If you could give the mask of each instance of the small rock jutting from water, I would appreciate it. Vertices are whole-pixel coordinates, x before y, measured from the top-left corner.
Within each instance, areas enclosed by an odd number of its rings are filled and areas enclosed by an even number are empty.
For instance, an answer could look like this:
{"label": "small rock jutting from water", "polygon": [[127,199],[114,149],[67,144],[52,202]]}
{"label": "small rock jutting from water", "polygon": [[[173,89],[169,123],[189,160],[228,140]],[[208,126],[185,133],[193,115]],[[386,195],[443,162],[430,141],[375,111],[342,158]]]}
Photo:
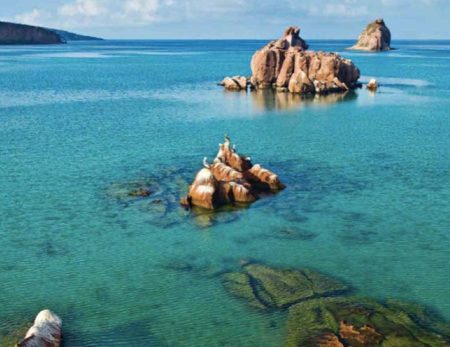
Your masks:
{"label": "small rock jutting from water", "polygon": [[230,90],[246,90],[248,85],[252,89],[264,89],[273,88],[280,92],[288,92],[302,94],[327,94],[333,92],[344,92],[359,86],[358,81],[360,74],[359,70],[349,59],[345,59],[336,53],[307,51],[308,46],[299,35],[300,31],[299,27],[288,27],[280,39],[271,42],[261,49],[254,53],[251,63],[252,76],[248,79],[242,76],[227,77],[219,84]]}
{"label": "small rock jutting from water", "polygon": [[371,91],[375,91],[377,90],[379,85],[378,86],[378,81],[375,79],[370,79],[370,80],[367,85],[366,88]]}
{"label": "small rock jutting from water", "polygon": [[450,326],[435,315],[418,305],[391,300],[383,304],[371,299],[349,296],[349,287],[337,280],[307,269],[285,269],[273,268],[265,265],[244,262],[239,272],[230,272],[223,274],[222,281],[224,287],[231,295],[244,300],[252,307],[263,310],[288,310],[288,317],[284,347],[343,347],[347,346],[362,347],[438,347],[450,346]]}
{"label": "small rock jutting from water", "polygon": [[36,317],[33,325],[27,332],[23,340],[16,344],[16,347],[58,347],[61,345],[62,333],[62,321],[56,314],[47,309],[40,312]]}
{"label": "small rock jutting from water", "polygon": [[249,86],[249,81],[247,77],[243,76],[234,76],[232,77],[225,77],[222,82],[219,83],[219,85],[224,87],[224,88],[228,90],[233,91],[247,90],[248,84]]}
{"label": "small rock jutting from water", "polygon": [[357,42],[354,46],[350,47],[350,49],[355,50],[374,51],[372,52],[381,51],[386,51],[391,49],[390,45],[391,41],[391,35],[390,31],[387,27],[383,19],[380,18],[368,24],[367,26],[360,35]]}
{"label": "small rock jutting from water", "polygon": [[253,165],[249,157],[242,156],[237,153],[229,138],[226,135],[224,144],[219,144],[219,151],[212,164],[209,164],[206,157],[203,162],[204,168],[197,173],[193,182],[189,187],[187,196],[181,199],[180,203],[186,207],[191,207],[196,206],[211,210],[227,205],[237,203],[251,203],[257,200],[262,193],[273,193],[281,190],[285,187],[281,182],[276,174],[260,166],[259,164]]}

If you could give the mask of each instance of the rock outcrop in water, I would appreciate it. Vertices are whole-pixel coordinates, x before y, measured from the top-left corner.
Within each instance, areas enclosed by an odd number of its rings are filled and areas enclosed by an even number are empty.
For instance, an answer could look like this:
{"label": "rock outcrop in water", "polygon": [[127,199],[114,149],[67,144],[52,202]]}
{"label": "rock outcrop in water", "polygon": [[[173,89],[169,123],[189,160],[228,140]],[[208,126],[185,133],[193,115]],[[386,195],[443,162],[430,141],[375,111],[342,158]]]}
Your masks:
{"label": "rock outcrop in water", "polygon": [[378,81],[375,79],[370,79],[370,80],[366,86],[367,89],[371,91],[375,91],[377,90],[379,85],[378,86]]}
{"label": "rock outcrop in water", "polygon": [[350,48],[355,50],[376,51],[383,51],[390,50],[391,36],[390,30],[387,27],[383,19],[377,19],[367,25],[367,26],[360,35],[356,44]]}
{"label": "rock outcrop in water", "polygon": [[42,310],[36,317],[33,325],[28,331],[24,339],[15,346],[18,347],[58,347],[61,345],[62,331],[62,322],[60,318],[55,314],[49,310]]}
{"label": "rock outcrop in water", "polygon": [[225,289],[234,296],[244,300],[253,307],[264,310],[275,310],[288,309],[288,317],[284,347],[343,347],[347,346],[358,347],[442,347],[450,345],[450,326],[428,311],[417,305],[393,301],[382,303],[370,299],[348,296],[348,287],[339,281],[316,272],[305,269],[278,269],[259,264],[248,263],[243,265],[240,272],[231,272],[224,274],[222,279]]}
{"label": "rock outcrop in water", "polygon": [[244,76],[235,76],[231,77],[225,77],[223,81],[218,84],[222,86],[226,89],[231,91],[235,91],[246,90],[249,83],[248,78]]}
{"label": "rock outcrop in water", "polygon": [[34,26],[0,21],[0,44],[61,44],[67,41],[90,40],[102,40],[94,37],[80,35],[65,31]]}
{"label": "rock outcrop in water", "polygon": [[[341,92],[356,88],[360,73],[351,60],[345,59],[335,53],[307,51],[308,45],[299,35],[300,29],[296,27],[288,27],[282,37],[278,40],[271,42],[253,55],[251,62],[252,75],[250,79],[250,87],[258,89],[274,88],[280,91],[303,94],[326,94],[332,92]],[[226,78],[222,84],[228,89],[225,83]],[[238,90],[247,88],[237,88],[231,90]]]}
{"label": "rock outcrop in water", "polygon": [[285,187],[280,181],[277,175],[259,165],[253,165],[250,158],[245,156],[239,155],[231,144],[230,138],[226,137],[225,143],[219,145],[219,151],[212,164],[209,164],[206,157],[203,162],[204,168],[197,173],[193,182],[189,187],[187,197],[181,199],[181,204],[187,207],[199,206],[206,209],[213,210],[225,205],[237,203],[250,203],[255,201],[261,193],[269,193],[281,190]]}

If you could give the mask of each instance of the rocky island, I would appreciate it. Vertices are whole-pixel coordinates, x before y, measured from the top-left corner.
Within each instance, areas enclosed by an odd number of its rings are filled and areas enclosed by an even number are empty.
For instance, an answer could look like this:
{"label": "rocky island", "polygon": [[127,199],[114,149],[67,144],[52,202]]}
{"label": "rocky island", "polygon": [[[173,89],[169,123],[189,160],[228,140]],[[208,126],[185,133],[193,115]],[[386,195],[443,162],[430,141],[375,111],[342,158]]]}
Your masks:
{"label": "rocky island", "polygon": [[206,157],[203,162],[204,168],[197,173],[193,182],[189,187],[188,195],[182,198],[180,202],[184,207],[191,208],[195,206],[210,210],[214,210],[226,205],[237,203],[242,203],[247,204],[256,201],[261,195],[273,193],[281,190],[285,188],[276,174],[262,167],[258,164],[253,165],[250,157],[242,156],[237,153],[228,136],[226,136],[224,144],[219,144],[219,151],[212,164],[209,164]]}
{"label": "rocky island", "polygon": [[0,44],[2,45],[23,44],[21,45],[30,44],[60,44],[68,42],[66,41],[83,40],[102,40],[94,37],[80,35],[65,31],[21,24],[5,22],[0,22]]}
{"label": "rocky island", "polygon": [[251,62],[252,77],[248,78],[242,76],[226,77],[221,83],[227,90],[244,90],[249,86],[253,89],[267,89],[272,88],[278,91],[305,94],[327,94],[333,92],[344,92],[357,87],[360,71],[350,60],[346,59],[335,53],[318,51],[308,51],[308,45],[300,36],[300,29],[296,27],[288,27],[281,38],[271,42],[261,49],[254,53]]}
{"label": "rocky island", "polygon": [[377,51],[385,51],[391,49],[390,45],[391,41],[391,34],[383,19],[379,18],[372,22],[367,25],[367,26],[360,35],[356,44],[349,48],[354,50]]}

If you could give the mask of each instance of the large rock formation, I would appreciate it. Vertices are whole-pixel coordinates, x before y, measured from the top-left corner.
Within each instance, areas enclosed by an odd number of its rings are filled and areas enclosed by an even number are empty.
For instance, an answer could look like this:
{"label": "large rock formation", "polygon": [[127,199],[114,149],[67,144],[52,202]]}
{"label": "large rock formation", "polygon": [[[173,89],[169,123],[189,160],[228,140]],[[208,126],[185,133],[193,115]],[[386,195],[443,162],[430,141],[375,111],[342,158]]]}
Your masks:
{"label": "large rock formation", "polygon": [[390,50],[391,36],[390,30],[387,27],[383,19],[377,19],[367,25],[367,26],[360,35],[356,44],[350,48],[355,50],[376,51],[381,51]]}
{"label": "large rock formation", "polygon": [[206,209],[213,210],[228,204],[239,203],[250,203],[255,201],[261,193],[266,193],[275,192],[284,189],[284,185],[280,181],[277,175],[259,165],[253,165],[249,157],[242,156],[237,153],[229,138],[225,136],[225,143],[219,145],[219,151],[212,164],[207,163],[207,158],[204,158],[204,167],[197,173],[193,182],[189,187],[188,195],[180,200],[181,204],[189,208],[195,206],[201,207]]}
{"label": "large rock formation", "polygon": [[33,325],[28,331],[24,339],[15,346],[18,347],[58,347],[61,345],[62,331],[62,322],[60,318],[55,314],[49,310],[42,310],[36,317]]}
{"label": "large rock formation", "polygon": [[278,40],[271,42],[253,55],[251,65],[252,75],[250,81],[252,87],[258,89],[275,88],[279,91],[287,91],[302,94],[326,94],[330,92],[342,92],[356,87],[360,75],[359,71],[350,60],[343,58],[335,53],[307,51],[308,46],[299,35],[300,29],[296,27],[288,27],[282,37]]}
{"label": "large rock formation", "polygon": [[6,22],[0,22],[0,44],[59,44],[64,43],[67,41],[92,40],[101,40],[101,39],[93,37],[75,34],[70,32],[40,27]]}

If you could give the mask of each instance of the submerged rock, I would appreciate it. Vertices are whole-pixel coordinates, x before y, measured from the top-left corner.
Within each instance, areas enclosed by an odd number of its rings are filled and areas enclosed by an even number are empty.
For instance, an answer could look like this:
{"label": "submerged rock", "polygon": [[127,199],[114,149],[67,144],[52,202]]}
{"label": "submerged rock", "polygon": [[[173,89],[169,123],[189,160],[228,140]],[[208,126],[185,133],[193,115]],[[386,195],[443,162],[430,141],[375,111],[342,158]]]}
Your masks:
{"label": "submerged rock", "polygon": [[223,275],[223,285],[228,292],[237,297],[246,300],[248,304],[259,309],[288,309],[288,316],[284,346],[289,347],[407,347],[439,347],[450,346],[450,325],[419,305],[393,301],[382,303],[369,299],[351,296],[346,296],[348,287],[340,282],[316,272],[303,269],[296,270],[271,268],[261,264],[243,263],[241,272],[230,272]]}
{"label": "submerged rock", "polygon": [[130,192],[129,191],[129,196],[134,197],[145,197],[150,196],[151,193],[149,189],[141,188],[138,189]]}
{"label": "submerged rock", "polygon": [[390,50],[391,36],[390,30],[387,27],[383,19],[380,18],[368,24],[367,26],[360,35],[356,44],[349,48],[354,50],[377,51],[381,51]]}
{"label": "submerged rock", "polygon": [[251,62],[252,75],[250,79],[250,85],[257,89],[273,88],[279,91],[303,94],[326,94],[330,92],[342,92],[357,87],[357,82],[360,76],[360,72],[350,60],[342,58],[337,53],[305,51],[308,47],[304,40],[299,36],[300,31],[299,27],[288,27],[281,38],[268,44],[253,55]]}
{"label": "submerged rock", "polygon": [[193,182],[189,187],[187,196],[180,199],[181,205],[190,208],[195,206],[204,208],[210,210],[215,210],[223,206],[231,204],[240,203],[248,204],[256,201],[261,193],[266,192],[276,192],[285,188],[276,174],[258,165],[253,165],[250,158],[239,155],[231,144],[230,138],[226,137],[224,144],[219,144],[219,151],[213,163],[209,164],[206,157],[203,162],[204,167],[197,173]]}
{"label": "submerged rock", "polygon": [[316,297],[333,295],[347,290],[347,286],[338,281],[313,271],[305,269],[294,270],[290,270],[277,269],[258,264],[247,264],[242,267],[242,272],[225,274],[223,278],[223,284],[230,293],[240,298],[246,299],[251,306],[263,309],[288,307],[296,303]]}
{"label": "submerged rock", "polygon": [[24,337],[28,330],[30,326],[30,324],[21,324],[16,326],[10,327],[8,327],[8,331],[2,331],[0,334],[0,347],[9,347],[16,346],[17,342],[21,340]]}
{"label": "submerged rock", "polygon": [[33,325],[27,332],[24,339],[15,346],[18,347],[58,347],[61,345],[62,331],[62,322],[60,318],[55,314],[49,310],[42,310],[36,317]]}
{"label": "submerged rock", "polygon": [[322,298],[301,302],[289,308],[287,328],[287,334],[284,345],[288,347],[299,346],[309,347],[324,346],[366,346],[425,347],[449,346],[449,336],[428,317],[423,322],[418,322],[414,311],[410,310],[405,306],[382,304],[372,300],[349,297],[335,297],[331,298]]}

